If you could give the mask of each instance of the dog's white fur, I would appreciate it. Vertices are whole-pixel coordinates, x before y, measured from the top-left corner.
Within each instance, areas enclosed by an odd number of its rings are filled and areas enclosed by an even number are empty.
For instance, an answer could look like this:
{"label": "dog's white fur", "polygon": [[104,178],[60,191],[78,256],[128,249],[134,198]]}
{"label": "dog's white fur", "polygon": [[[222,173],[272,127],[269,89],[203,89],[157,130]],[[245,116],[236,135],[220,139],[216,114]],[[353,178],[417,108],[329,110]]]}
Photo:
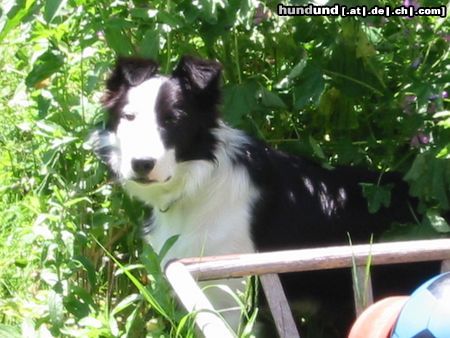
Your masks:
{"label": "dog's white fur", "polygon": [[[255,251],[250,231],[251,208],[260,193],[251,182],[248,171],[242,166],[236,165],[233,161],[248,140],[244,134],[219,122],[219,126],[213,130],[218,142],[214,153],[216,161],[196,160],[176,163],[174,149],[165,149],[160,138],[155,119],[155,108],[156,94],[164,81],[164,77],[155,77],[128,91],[128,102],[123,109],[124,115],[132,116],[131,121],[125,116],[120,120],[116,133],[108,132],[97,135],[98,149],[112,147],[114,151],[108,154],[108,161],[111,167],[118,169],[120,182],[128,193],[154,208],[151,222],[151,230],[146,239],[158,253],[169,238],[178,234],[178,239],[162,260],[162,267],[171,259],[238,253],[249,253]],[[130,180],[132,173],[131,162],[132,158],[145,158],[148,157],[157,159],[154,169],[147,176],[155,182],[145,184]],[[208,293],[217,309],[237,307],[232,297],[216,289],[209,289]],[[239,311],[233,311],[224,316],[232,327],[237,328],[239,321]],[[226,281],[226,285],[235,291],[243,289],[243,281],[239,279]],[[211,284],[224,283],[225,281],[217,281]]]}
{"label": "dog's white fur", "polygon": [[122,118],[117,128],[116,136],[120,144],[121,156],[120,167],[121,177],[126,178],[130,177],[132,173],[131,160],[137,158],[152,158],[157,160],[155,167],[150,173],[148,178],[157,182],[163,182],[169,178],[172,174],[175,162],[174,151],[166,151],[159,134],[156,118],[155,108],[155,104],[159,89],[166,79],[165,77],[154,77],[131,89],[127,92],[128,102],[123,108],[123,116],[132,116],[132,119]]}

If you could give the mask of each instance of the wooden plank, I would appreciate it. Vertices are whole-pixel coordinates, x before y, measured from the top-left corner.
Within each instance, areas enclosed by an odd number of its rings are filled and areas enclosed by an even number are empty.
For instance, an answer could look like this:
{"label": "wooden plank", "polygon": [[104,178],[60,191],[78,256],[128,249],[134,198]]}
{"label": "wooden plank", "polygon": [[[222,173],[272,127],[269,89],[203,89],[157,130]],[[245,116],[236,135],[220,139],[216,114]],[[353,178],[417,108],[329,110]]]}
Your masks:
{"label": "wooden plank", "polygon": [[259,277],[270,309],[280,338],[300,338],[295,322],[286,297],[279,278],[278,274],[266,274]]}
{"label": "wooden plank", "polygon": [[351,267],[353,263],[352,256],[357,265],[364,265],[370,255],[372,260],[372,265],[445,260],[450,259],[450,239],[431,240],[387,243],[308,249],[283,251],[252,254],[232,255],[216,257],[206,257],[182,259],[181,261],[194,276],[200,280],[239,277],[250,275],[259,275],[271,273],[277,273],[318,270]]}
{"label": "wooden plank", "polygon": [[372,283],[369,275],[366,285],[366,266],[355,266],[354,269],[354,277],[356,277],[356,281],[353,277],[353,285],[355,308],[355,312],[358,317],[364,310],[364,309],[373,304],[373,294]]}
{"label": "wooden plank", "polygon": [[448,272],[450,272],[450,259],[446,259],[448,260],[443,260],[441,264],[441,273]]}
{"label": "wooden plank", "polygon": [[165,273],[168,280],[181,302],[188,312],[197,312],[195,319],[196,324],[205,337],[216,337],[231,338],[236,336],[228,327],[215,311],[213,307],[198,285],[184,265],[178,261],[175,261],[170,263],[166,266]]}

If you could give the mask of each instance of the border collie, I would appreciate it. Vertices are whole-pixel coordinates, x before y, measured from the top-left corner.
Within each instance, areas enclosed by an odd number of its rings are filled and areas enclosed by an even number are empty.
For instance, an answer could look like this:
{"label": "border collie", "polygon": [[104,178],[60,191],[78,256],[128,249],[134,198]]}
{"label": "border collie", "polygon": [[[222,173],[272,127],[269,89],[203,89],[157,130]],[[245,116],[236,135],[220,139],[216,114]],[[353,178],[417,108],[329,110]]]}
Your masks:
{"label": "border collie", "polygon": [[[120,58],[108,80],[103,102],[108,114],[105,129],[95,134],[95,150],[121,183],[128,193],[153,207],[153,215],[146,236],[157,253],[168,238],[180,235],[164,259],[188,257],[347,244],[349,235],[353,243],[369,243],[372,234],[377,239],[393,222],[402,223],[414,222],[413,211],[418,203],[408,196],[408,187],[397,174],[382,174],[381,184],[392,184],[391,205],[372,214],[368,211],[367,200],[363,197],[361,182],[378,182],[380,174],[350,167],[343,167],[327,170],[305,158],[289,155],[277,150],[225,124],[219,116],[221,66],[218,62],[184,56],[171,75],[160,75],[155,61],[138,58]],[[299,279],[285,279],[286,285],[293,284],[295,289],[309,299],[317,297],[328,299],[331,304],[351,299],[351,275],[332,271],[301,274]],[[417,284],[417,278],[408,278],[400,268],[389,270],[388,278],[382,277],[382,284],[395,277],[394,270],[412,287]]]}

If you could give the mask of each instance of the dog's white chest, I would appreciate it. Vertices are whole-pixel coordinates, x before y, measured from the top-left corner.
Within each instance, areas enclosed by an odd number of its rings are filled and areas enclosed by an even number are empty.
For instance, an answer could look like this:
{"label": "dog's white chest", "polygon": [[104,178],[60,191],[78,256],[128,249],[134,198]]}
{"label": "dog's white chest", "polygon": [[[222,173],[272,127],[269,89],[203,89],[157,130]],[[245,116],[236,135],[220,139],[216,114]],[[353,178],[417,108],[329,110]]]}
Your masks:
{"label": "dog's white chest", "polygon": [[198,210],[196,214],[179,213],[174,215],[161,215],[155,217],[155,229],[146,237],[157,253],[160,251],[168,239],[174,236],[178,236],[178,238],[166,255],[163,260],[163,264],[172,259],[190,257],[212,256],[225,254],[254,252],[254,246],[250,234],[249,215],[246,204],[235,208],[225,208],[208,211]]}
{"label": "dog's white chest", "polygon": [[154,228],[147,238],[157,253],[160,251],[166,241],[173,236],[178,235],[179,237],[166,256],[164,262],[176,258],[194,257],[226,254],[255,252],[251,234],[250,227],[252,207],[259,192],[252,186],[246,174],[234,171],[232,180],[227,179],[220,182],[211,182],[193,197],[177,202],[165,213],[155,210],[154,219]]}

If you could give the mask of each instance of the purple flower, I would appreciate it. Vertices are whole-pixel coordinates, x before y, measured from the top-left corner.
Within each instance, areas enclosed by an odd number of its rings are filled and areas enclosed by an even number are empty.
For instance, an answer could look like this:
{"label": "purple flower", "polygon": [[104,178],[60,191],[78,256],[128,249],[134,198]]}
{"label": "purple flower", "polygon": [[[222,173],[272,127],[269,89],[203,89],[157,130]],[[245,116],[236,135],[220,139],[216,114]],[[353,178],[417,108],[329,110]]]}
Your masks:
{"label": "purple flower", "polygon": [[428,99],[431,103],[435,103],[432,101],[435,101],[439,99],[445,99],[449,96],[447,91],[444,91],[439,94],[434,94],[429,96]]}
{"label": "purple flower", "polygon": [[418,0],[403,0],[403,6],[408,7],[413,6],[416,10],[419,6],[419,4]]}
{"label": "purple flower", "polygon": [[[419,4],[418,0],[403,0],[403,6],[406,8],[413,7],[415,9],[419,8]],[[406,16],[407,19],[411,19],[414,17],[407,15],[409,16]]]}
{"label": "purple flower", "polygon": [[422,131],[418,131],[411,139],[410,142],[410,146],[416,148],[420,147],[420,146],[429,144],[430,142],[430,135],[427,134]]}

